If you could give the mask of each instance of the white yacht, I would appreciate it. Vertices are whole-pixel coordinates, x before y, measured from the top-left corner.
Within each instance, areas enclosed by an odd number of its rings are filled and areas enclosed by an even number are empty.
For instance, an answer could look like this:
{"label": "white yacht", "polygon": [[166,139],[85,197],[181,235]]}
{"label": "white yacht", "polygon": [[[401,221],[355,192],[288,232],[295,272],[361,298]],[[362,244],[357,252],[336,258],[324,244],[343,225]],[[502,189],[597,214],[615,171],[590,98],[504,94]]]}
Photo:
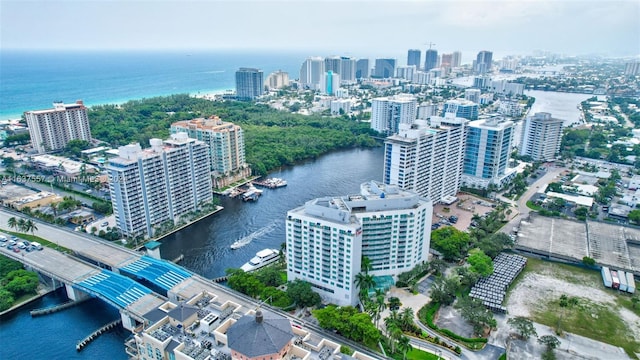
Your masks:
{"label": "white yacht", "polygon": [[242,266],[241,269],[246,272],[253,271],[272,263],[278,260],[279,256],[279,252],[274,249],[264,249],[256,253],[256,257],[254,257]]}

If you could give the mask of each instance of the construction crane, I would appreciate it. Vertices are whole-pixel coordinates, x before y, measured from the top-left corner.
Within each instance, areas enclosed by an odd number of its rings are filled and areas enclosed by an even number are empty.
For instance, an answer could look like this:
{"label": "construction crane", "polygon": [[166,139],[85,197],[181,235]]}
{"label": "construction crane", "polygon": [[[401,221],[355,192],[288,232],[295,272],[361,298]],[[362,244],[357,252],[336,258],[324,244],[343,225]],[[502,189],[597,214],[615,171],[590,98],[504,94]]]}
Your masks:
{"label": "construction crane", "polygon": [[425,45],[429,45],[429,49],[431,49],[433,45],[434,46],[437,44],[430,42],[428,43],[422,44]]}

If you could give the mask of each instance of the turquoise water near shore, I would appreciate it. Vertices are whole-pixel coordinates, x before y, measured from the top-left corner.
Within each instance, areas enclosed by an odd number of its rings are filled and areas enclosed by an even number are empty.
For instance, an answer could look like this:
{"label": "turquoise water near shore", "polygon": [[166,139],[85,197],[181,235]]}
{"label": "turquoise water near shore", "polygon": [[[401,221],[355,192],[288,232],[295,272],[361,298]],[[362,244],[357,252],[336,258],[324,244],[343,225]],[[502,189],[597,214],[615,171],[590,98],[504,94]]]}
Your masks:
{"label": "turquoise water near shore", "polygon": [[291,79],[298,78],[300,66],[308,54],[282,53],[219,52],[168,52],[66,51],[4,51],[0,51],[0,120],[19,118],[25,111],[51,108],[54,101],[72,103],[81,98],[87,105],[125,102],[129,100],[181,93],[202,94],[222,91],[235,88],[235,71],[240,67],[256,67],[262,69],[265,75],[277,70],[288,71]]}

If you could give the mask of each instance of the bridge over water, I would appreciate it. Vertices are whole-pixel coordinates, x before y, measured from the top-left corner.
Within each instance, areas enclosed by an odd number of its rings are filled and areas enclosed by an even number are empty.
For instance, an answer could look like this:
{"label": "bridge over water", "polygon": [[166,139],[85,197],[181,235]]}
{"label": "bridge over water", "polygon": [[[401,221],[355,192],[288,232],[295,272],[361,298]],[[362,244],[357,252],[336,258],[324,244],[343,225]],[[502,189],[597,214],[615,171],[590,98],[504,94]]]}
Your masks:
{"label": "bridge over water", "polygon": [[38,272],[51,280],[54,288],[65,286],[69,298],[73,300],[80,300],[89,296],[97,297],[125,312],[138,321],[142,321],[144,315],[166,301],[165,297],[157,294],[148,288],[130,278],[106,269],[102,269],[97,266],[48,248],[38,251],[16,253],[2,246],[0,253],[1,254],[24,263],[26,267]]}

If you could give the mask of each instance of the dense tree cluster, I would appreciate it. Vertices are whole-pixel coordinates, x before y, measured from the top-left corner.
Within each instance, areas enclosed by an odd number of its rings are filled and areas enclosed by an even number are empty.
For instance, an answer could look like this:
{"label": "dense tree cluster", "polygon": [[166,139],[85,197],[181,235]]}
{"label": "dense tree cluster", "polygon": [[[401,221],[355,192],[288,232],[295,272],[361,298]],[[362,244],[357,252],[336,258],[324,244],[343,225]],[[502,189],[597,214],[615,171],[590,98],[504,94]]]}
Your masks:
{"label": "dense tree cluster", "polygon": [[38,277],[36,273],[27,271],[22,269],[22,265],[18,262],[7,258],[3,256],[0,256],[0,311],[3,311],[9,308],[14,304],[15,300],[24,295],[30,294],[34,293],[38,285]]}
{"label": "dense tree cluster", "polygon": [[338,307],[334,305],[330,305],[322,309],[313,310],[313,313],[322,328],[329,330],[334,330],[341,335],[357,342],[360,342],[372,347],[376,346],[381,337],[380,332],[373,323],[369,314],[365,313],[360,313],[356,308],[349,306]]}
{"label": "dense tree cluster", "polygon": [[458,230],[451,226],[447,226],[436,230],[431,233],[431,246],[442,254],[445,260],[457,260],[465,256],[470,244],[470,237],[468,233]]}
{"label": "dense tree cluster", "polygon": [[159,97],[128,102],[119,106],[111,105],[96,106],[91,108],[89,115],[93,137],[107,142],[113,146],[119,146],[138,141],[143,146],[148,146],[150,138],[168,138],[171,123],[200,117],[219,116],[222,120],[232,122],[242,127],[245,134],[245,147],[247,161],[255,172],[262,175],[268,171],[283,165],[291,165],[300,160],[316,157],[331,150],[361,146],[375,146],[375,141],[369,135],[375,134],[368,124],[340,118],[326,118],[314,115],[306,116],[273,109],[266,105],[241,102],[214,102],[185,95],[174,95],[166,97]]}

